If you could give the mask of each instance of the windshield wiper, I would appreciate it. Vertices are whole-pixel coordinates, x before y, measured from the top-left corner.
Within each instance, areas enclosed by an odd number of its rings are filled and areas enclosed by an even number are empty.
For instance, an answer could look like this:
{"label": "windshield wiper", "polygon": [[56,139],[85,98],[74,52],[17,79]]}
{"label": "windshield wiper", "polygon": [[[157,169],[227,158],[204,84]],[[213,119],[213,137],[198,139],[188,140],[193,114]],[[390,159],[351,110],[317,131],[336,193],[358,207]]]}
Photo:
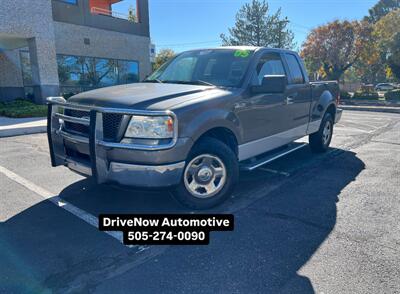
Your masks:
{"label": "windshield wiper", "polygon": [[202,85],[213,86],[217,86],[213,84],[202,80],[187,81],[175,80],[165,80],[162,82],[167,83],[184,84]]}
{"label": "windshield wiper", "polygon": [[190,82],[193,83],[200,84],[202,85],[215,86],[214,84],[201,80],[198,80]]}
{"label": "windshield wiper", "polygon": [[142,82],[155,83],[163,83],[164,81],[157,79],[153,79],[151,80],[145,80]]}

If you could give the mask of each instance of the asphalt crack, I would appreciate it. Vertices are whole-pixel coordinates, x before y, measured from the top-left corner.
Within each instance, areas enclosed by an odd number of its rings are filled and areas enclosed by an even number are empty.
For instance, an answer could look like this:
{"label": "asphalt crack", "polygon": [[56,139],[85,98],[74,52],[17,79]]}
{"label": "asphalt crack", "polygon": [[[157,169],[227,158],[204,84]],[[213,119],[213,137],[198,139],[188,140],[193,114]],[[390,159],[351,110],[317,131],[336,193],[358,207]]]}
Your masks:
{"label": "asphalt crack", "polygon": [[400,146],[400,143],[393,142],[383,141],[375,140],[371,140],[371,142],[380,143],[393,145],[397,145]]}

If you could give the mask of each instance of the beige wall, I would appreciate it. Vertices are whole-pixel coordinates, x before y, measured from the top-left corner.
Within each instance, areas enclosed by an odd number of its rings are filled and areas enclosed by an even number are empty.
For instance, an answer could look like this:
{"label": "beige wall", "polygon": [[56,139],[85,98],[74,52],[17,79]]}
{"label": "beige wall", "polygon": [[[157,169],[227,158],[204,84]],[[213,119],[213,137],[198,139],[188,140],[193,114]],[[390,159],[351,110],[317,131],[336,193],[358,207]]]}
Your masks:
{"label": "beige wall", "polygon": [[[118,26],[120,22],[127,26],[136,28],[143,34],[137,35],[111,30],[106,30],[93,27],[54,21],[52,5],[57,1],[47,0],[0,0],[0,49],[11,42],[11,48],[24,47],[28,45],[31,59],[33,87],[37,101],[43,103],[47,96],[59,95],[59,85],[56,54],[60,54],[120,59],[129,60],[135,60],[139,62],[139,71],[141,80],[150,73],[151,69],[149,48],[150,38],[145,34],[148,30],[148,20],[143,18],[144,24],[132,24],[123,20],[118,21],[107,17],[108,21],[114,21],[113,25]],[[0,57],[0,74],[2,93],[0,99],[8,99],[12,96],[10,91],[18,91],[18,97],[23,92],[21,71],[16,65],[20,63],[18,54],[7,57],[3,53]],[[147,11],[147,1],[139,0],[145,7],[144,12]],[[85,38],[91,39],[89,46],[83,42]],[[86,3],[86,0],[78,3]],[[6,90],[10,94],[4,94]],[[17,43],[21,41],[24,45]]]}
{"label": "beige wall", "polygon": [[[44,103],[46,97],[55,95],[59,92],[58,88],[59,84],[58,78],[54,37],[54,32],[51,0],[0,0],[0,40],[13,38],[26,40],[25,46],[28,45],[30,50],[32,73],[36,101],[40,103]],[[13,93],[4,94],[8,87],[3,87],[2,92],[3,99],[10,99],[9,96]],[[17,82],[13,87],[18,87],[20,86]],[[8,80],[13,79],[10,76]]]}
{"label": "beige wall", "polygon": [[54,33],[52,11],[51,0],[1,0],[0,19],[0,35],[13,36],[20,38],[32,39],[36,39],[37,48],[33,53],[37,55],[38,67],[38,72],[40,83],[46,85],[58,85],[58,81],[54,40]]}
{"label": "beige wall", "polygon": [[[142,79],[151,72],[151,68],[149,52],[150,39],[146,37],[110,31],[107,31],[95,28],[76,25],[58,22],[54,22],[56,41],[56,48],[57,54],[73,55],[82,56],[131,60],[135,60],[139,62],[140,79]],[[90,45],[84,44],[84,38],[90,39]]]}
{"label": "beige wall", "polygon": [[0,87],[22,87],[23,85],[22,74],[20,64],[19,50],[6,50],[0,53]]}

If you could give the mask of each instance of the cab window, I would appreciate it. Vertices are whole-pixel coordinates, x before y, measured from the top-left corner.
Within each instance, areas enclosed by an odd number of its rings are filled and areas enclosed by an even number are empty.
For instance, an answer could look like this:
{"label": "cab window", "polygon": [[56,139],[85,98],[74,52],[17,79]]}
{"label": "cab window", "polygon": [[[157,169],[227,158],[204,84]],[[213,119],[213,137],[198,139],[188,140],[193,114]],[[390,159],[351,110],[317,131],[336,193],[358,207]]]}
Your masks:
{"label": "cab window", "polygon": [[295,55],[291,54],[285,54],[286,59],[288,64],[289,70],[291,74],[292,79],[291,83],[294,84],[302,84],[305,82],[303,74],[299,63],[298,60]]}
{"label": "cab window", "polygon": [[258,83],[261,84],[262,80],[265,75],[286,75],[282,61],[280,55],[276,53],[267,53],[262,56],[258,64],[256,69],[257,71]]}

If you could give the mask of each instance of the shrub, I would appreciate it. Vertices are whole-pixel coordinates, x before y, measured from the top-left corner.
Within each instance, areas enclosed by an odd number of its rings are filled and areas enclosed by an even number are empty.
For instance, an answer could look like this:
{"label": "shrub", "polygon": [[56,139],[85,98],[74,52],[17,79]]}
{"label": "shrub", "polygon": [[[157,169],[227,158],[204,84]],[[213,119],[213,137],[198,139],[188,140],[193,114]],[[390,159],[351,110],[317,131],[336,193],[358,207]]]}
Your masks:
{"label": "shrub", "polygon": [[62,93],[64,94],[60,95],[66,99],[68,99],[73,96],[77,94],[77,93],[70,92],[68,93]]}
{"label": "shrub", "polygon": [[378,93],[374,92],[366,92],[358,91],[354,93],[353,99],[378,99],[380,98]]}
{"label": "shrub", "polygon": [[385,99],[388,100],[396,100],[400,101],[400,89],[398,90],[394,90],[386,93],[385,95]]}
{"label": "shrub", "polygon": [[13,118],[34,117],[45,117],[47,114],[47,105],[39,105],[35,104],[29,100],[23,99],[18,99],[8,102],[4,102],[0,103],[0,116],[13,117]]}

